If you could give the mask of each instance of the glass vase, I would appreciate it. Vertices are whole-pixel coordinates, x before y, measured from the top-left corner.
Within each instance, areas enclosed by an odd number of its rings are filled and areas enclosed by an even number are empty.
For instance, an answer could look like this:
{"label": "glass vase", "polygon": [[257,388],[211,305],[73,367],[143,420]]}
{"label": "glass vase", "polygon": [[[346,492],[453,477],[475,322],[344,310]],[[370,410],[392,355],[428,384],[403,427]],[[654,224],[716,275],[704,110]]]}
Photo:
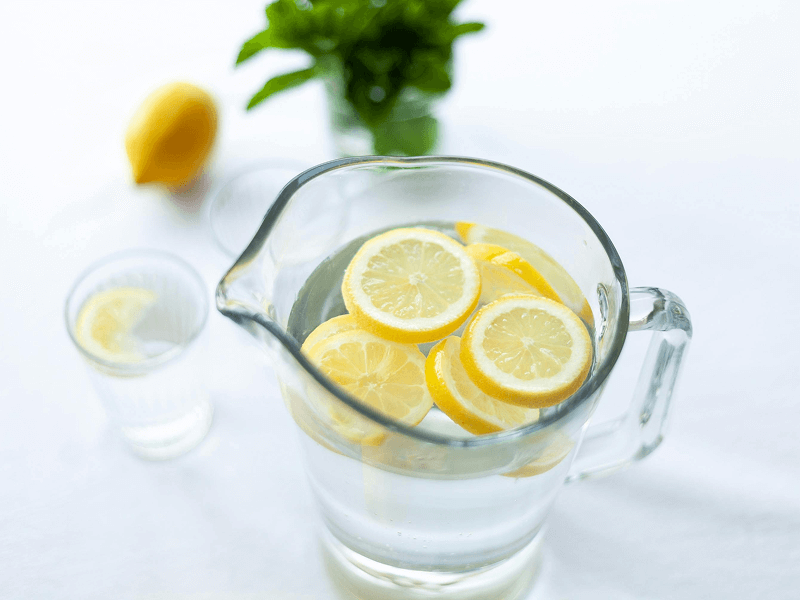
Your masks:
{"label": "glass vase", "polygon": [[422,92],[414,88],[405,88],[400,94],[388,117],[375,127],[368,126],[345,97],[342,79],[328,79],[325,85],[331,128],[335,149],[340,156],[382,155],[387,156],[416,156],[430,154],[435,150],[438,139],[438,122],[434,115],[434,110],[442,95]]}

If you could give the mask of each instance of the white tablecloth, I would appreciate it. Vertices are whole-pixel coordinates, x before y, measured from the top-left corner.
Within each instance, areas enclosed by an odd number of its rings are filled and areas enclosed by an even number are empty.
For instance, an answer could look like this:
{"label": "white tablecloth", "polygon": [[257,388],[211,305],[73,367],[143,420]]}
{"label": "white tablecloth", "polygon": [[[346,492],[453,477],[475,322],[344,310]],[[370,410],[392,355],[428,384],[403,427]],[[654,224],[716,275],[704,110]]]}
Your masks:
{"label": "white tablecloth", "polygon": [[[469,0],[460,14],[488,21],[487,32],[458,44],[455,89],[442,107],[443,153],[479,156],[513,164],[551,181],[577,198],[604,225],[622,257],[632,285],[659,285],[681,295],[695,322],[695,337],[675,404],[669,438],[653,456],[622,474],[565,488],[550,519],[543,574],[531,599],[794,599],[800,592],[800,414],[795,373],[800,360],[799,195],[800,5],[791,2],[625,1],[555,3]],[[237,328],[216,312],[210,316],[216,420],[207,439],[194,452],[174,461],[153,464],[130,456],[110,426],[63,325],[63,300],[72,281],[89,262],[116,249],[143,246],[172,250],[201,270],[210,293],[229,263],[210,242],[203,204],[180,206],[159,191],[131,187],[121,140],[132,110],[150,89],[174,78],[195,81],[214,91],[222,111],[220,137],[209,174],[212,185],[243,165],[275,156],[316,163],[333,157],[320,85],[313,84],[276,98],[249,114],[242,107],[269,74],[305,64],[294,52],[266,55],[235,71],[232,67],[240,42],[263,26],[263,1],[6,2],[0,20],[3,128],[0,137],[0,271],[6,284],[0,299],[0,598],[133,598],[326,600],[333,597],[314,537],[313,509],[294,444],[294,431],[268,367]],[[638,368],[634,348],[625,353],[600,416],[613,414]]]}

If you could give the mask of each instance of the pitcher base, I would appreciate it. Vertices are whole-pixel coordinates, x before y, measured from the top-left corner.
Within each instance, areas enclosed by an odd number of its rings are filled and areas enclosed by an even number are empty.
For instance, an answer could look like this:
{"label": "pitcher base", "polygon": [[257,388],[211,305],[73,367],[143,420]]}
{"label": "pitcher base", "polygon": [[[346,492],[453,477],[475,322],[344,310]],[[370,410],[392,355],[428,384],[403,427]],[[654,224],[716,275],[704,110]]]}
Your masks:
{"label": "pitcher base", "polygon": [[322,534],[321,543],[327,571],[337,593],[342,600],[415,600],[420,599],[455,600],[519,600],[530,590],[541,566],[542,530],[529,544],[508,559],[477,569],[459,572],[424,571],[398,568],[369,559],[349,549],[326,531]]}

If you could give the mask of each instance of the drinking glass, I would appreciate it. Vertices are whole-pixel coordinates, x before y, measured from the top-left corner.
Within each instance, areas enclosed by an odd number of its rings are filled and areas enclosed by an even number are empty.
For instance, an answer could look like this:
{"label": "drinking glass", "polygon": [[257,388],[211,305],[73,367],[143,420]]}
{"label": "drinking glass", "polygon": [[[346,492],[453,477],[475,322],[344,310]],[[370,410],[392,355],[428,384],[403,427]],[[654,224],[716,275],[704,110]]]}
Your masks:
{"label": "drinking glass", "polygon": [[[67,298],[65,312],[68,334],[89,367],[90,378],[115,423],[119,426],[123,437],[135,453],[147,459],[167,459],[185,453],[201,441],[210,427],[213,411],[204,377],[207,370],[207,344],[205,329],[209,308],[206,287],[200,276],[189,264],[171,254],[153,250],[131,250],[112,255],[90,266],[78,279]],[[102,343],[118,345],[122,335],[129,348],[106,351]],[[143,298],[140,306],[131,308],[130,298]]]}
{"label": "drinking glass", "polygon": [[[485,160],[450,157],[363,157],[334,160],[311,169],[288,183],[268,212],[253,240],[217,287],[217,308],[252,334],[271,353],[285,403],[299,429],[299,444],[322,521],[322,536],[335,582],[349,593],[362,598],[517,598],[526,591],[533,577],[546,517],[563,483],[612,472],[648,455],[662,440],[670,402],[692,332],[688,311],[676,295],[654,287],[629,288],[621,259],[602,227],[578,202],[552,184],[518,169]],[[364,240],[382,231],[400,226],[425,225],[457,237],[453,225],[462,220],[512,232],[535,243],[561,264],[574,279],[590,307],[583,312],[595,349],[591,372],[577,393],[555,406],[541,410],[539,420],[518,428],[484,436],[467,435],[435,407],[418,427],[409,427],[383,415],[335,385],[300,352],[300,344],[317,325],[345,310],[340,289],[344,269]],[[652,337],[630,405],[623,417],[609,423],[594,424],[590,420],[629,333],[648,330]],[[336,221],[346,206],[351,215],[341,235],[318,239],[314,222],[304,229],[305,216],[313,213],[315,221]],[[333,189],[342,197],[344,206],[310,211],[308,207],[322,207]]]}
{"label": "drinking glass", "polygon": [[273,160],[251,166],[232,176],[212,192],[208,218],[212,235],[219,248],[231,259],[236,258],[245,248],[257,230],[267,210],[285,184],[298,174],[306,169],[307,165],[289,160]]}

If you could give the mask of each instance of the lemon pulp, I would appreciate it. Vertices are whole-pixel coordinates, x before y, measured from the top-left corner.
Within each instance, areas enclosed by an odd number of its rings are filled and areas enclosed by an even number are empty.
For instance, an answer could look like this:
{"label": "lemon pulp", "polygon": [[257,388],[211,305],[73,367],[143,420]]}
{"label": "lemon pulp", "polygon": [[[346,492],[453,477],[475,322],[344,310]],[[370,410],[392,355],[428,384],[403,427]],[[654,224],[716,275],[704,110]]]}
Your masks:
{"label": "lemon pulp", "polygon": [[131,332],[147,310],[157,299],[156,293],[149,289],[133,287],[118,287],[96,293],[83,304],[78,315],[75,328],[76,340],[88,353],[104,360],[119,363],[135,363],[146,358]]}

